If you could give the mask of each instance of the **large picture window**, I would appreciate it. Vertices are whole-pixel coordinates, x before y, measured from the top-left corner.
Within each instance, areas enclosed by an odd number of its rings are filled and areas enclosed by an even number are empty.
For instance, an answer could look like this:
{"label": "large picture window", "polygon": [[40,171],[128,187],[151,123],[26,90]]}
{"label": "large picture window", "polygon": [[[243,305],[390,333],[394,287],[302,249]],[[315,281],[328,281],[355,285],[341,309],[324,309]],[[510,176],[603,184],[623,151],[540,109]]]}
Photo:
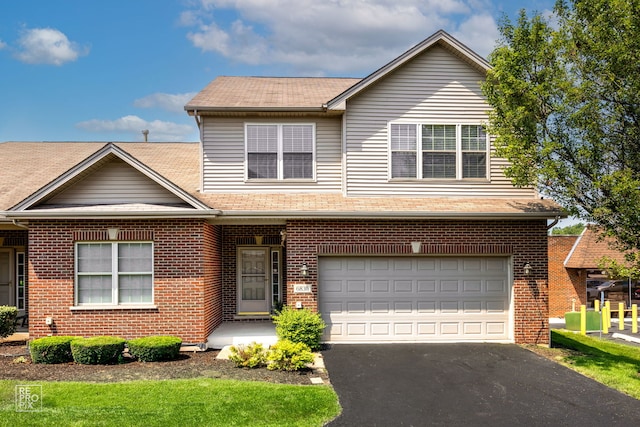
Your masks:
{"label": "large picture window", "polygon": [[311,124],[246,124],[246,163],[247,167],[246,174],[247,179],[314,179],[315,126]]}
{"label": "large picture window", "polygon": [[488,137],[482,125],[448,124],[418,124],[390,123],[390,178],[432,179],[486,179],[487,175],[488,143]]}
{"label": "large picture window", "polygon": [[101,242],[97,243],[76,243],[76,297],[77,305],[102,305],[151,304],[153,300],[153,247],[151,242]]}

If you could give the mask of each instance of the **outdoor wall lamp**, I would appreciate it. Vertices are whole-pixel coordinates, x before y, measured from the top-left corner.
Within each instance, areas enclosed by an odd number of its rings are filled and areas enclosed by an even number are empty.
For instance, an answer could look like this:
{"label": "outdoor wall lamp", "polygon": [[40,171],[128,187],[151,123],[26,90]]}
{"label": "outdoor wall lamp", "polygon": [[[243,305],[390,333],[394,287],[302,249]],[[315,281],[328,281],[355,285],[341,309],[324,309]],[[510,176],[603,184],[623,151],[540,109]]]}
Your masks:
{"label": "outdoor wall lamp", "polygon": [[303,263],[301,267],[300,268],[300,272],[303,278],[308,276],[308,267],[306,263]]}
{"label": "outdoor wall lamp", "polygon": [[524,274],[527,276],[529,276],[532,272],[533,269],[531,265],[527,261],[523,267]]}

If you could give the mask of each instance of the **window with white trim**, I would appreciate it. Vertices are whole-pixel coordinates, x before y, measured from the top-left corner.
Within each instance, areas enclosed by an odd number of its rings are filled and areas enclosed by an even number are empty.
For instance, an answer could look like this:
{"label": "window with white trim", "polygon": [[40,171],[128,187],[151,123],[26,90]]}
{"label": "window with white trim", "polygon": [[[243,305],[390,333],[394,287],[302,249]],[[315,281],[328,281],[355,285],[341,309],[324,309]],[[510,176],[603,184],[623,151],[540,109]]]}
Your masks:
{"label": "window with white trim", "polygon": [[455,124],[441,124],[391,123],[389,127],[390,143],[390,178],[425,179],[487,179],[489,141],[487,133],[481,125]]}
{"label": "window with white trim", "polygon": [[77,305],[106,305],[149,304],[153,303],[153,245],[149,242],[108,242],[82,243],[78,242],[76,246],[76,299]]}
{"label": "window with white trim", "polygon": [[246,177],[250,180],[257,179],[278,180],[301,179],[314,179],[315,145],[315,125],[311,124],[246,124],[245,132],[246,138]]}

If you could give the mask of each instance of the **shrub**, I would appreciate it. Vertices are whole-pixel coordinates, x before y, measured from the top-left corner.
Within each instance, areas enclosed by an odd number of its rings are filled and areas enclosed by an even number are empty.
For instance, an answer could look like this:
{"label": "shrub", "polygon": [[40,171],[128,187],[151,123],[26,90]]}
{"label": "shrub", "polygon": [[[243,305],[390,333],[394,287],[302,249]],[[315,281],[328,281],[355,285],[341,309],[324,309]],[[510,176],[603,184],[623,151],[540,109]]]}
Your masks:
{"label": "shrub", "polygon": [[254,368],[260,367],[266,365],[267,353],[262,344],[254,342],[248,346],[240,345],[230,347],[231,356],[228,359],[235,363],[237,367]]}
{"label": "shrub", "polygon": [[289,340],[295,343],[304,343],[312,350],[318,350],[320,347],[320,340],[324,329],[326,325],[318,313],[315,313],[307,309],[292,309],[288,307],[284,307],[282,311],[273,317],[274,322],[276,325],[276,333],[279,339],[284,340]]}
{"label": "shrub", "polygon": [[314,358],[313,354],[305,343],[295,343],[288,340],[281,340],[271,347],[267,358],[271,363],[266,367],[270,370],[278,370],[293,371],[305,368],[308,364],[313,362]]}
{"label": "shrub", "polygon": [[16,324],[16,319],[18,312],[17,307],[7,306],[0,306],[0,338],[4,338],[10,336],[15,332]]}
{"label": "shrub", "polygon": [[75,340],[81,339],[81,337],[73,336],[52,336],[35,339],[29,343],[29,350],[33,363],[52,364],[73,362],[72,350],[71,352],[71,342]]}
{"label": "shrub", "polygon": [[125,340],[119,337],[103,336],[84,338],[75,340],[71,342],[71,351],[75,362],[81,364],[88,364],[92,365],[101,364],[110,364],[117,363],[120,359],[124,350]]}
{"label": "shrub", "polygon": [[173,336],[150,336],[129,340],[127,344],[130,354],[143,362],[150,362],[174,359],[178,357],[182,341],[179,337]]}

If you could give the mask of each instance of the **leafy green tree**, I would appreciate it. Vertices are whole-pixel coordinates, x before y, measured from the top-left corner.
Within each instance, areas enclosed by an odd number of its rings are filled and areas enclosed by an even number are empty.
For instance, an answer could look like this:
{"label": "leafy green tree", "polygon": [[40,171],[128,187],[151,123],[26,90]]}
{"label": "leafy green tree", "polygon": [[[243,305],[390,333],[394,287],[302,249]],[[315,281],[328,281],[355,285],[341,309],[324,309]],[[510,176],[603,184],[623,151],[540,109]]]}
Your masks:
{"label": "leafy green tree", "polygon": [[561,0],[556,3],[554,23],[538,14],[528,17],[523,10],[515,24],[505,19],[500,25],[501,41],[489,57],[493,67],[482,89],[493,109],[490,114],[489,129],[496,138],[497,154],[511,161],[505,172],[517,186],[535,186],[561,204],[573,215],[602,226],[605,234],[618,238],[623,250],[640,249],[640,0]]}
{"label": "leafy green tree", "polygon": [[574,224],[564,227],[556,227],[551,230],[551,235],[565,235],[569,236],[576,235],[580,235],[586,227],[584,223],[580,222],[581,223]]}

